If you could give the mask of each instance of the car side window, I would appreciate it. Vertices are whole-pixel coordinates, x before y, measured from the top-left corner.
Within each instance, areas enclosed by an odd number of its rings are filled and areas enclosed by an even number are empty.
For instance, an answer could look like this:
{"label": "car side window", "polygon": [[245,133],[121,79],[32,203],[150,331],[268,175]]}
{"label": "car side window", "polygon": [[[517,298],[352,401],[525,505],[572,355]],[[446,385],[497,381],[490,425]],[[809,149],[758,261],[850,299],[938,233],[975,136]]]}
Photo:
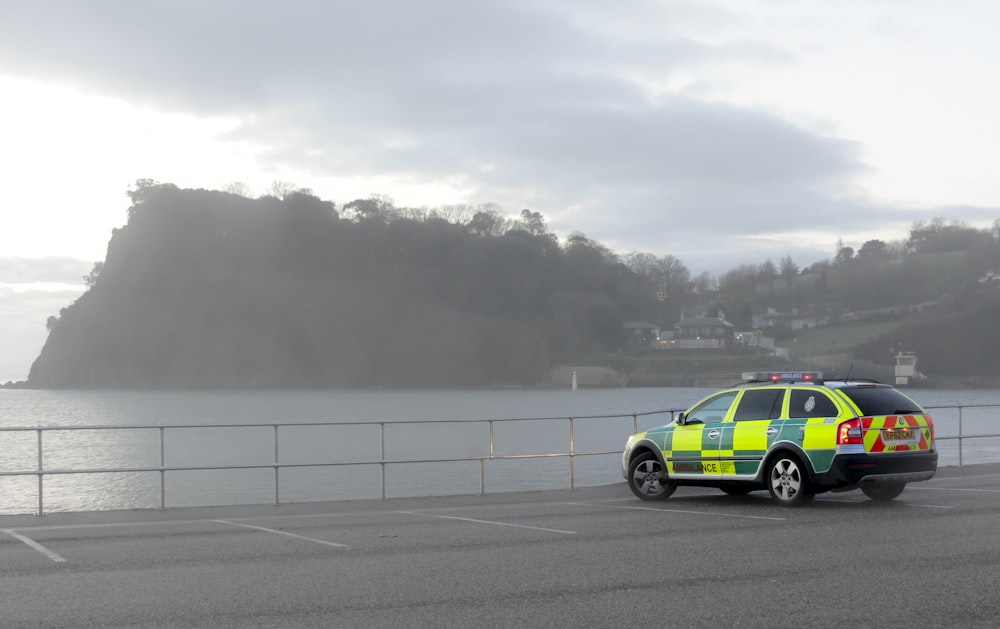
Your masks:
{"label": "car side window", "polygon": [[789,412],[789,418],[802,418],[835,417],[839,415],[839,411],[836,405],[823,391],[815,390],[793,389],[790,393]]}
{"label": "car side window", "polygon": [[759,420],[774,419],[780,418],[785,389],[780,388],[771,388],[767,389],[751,389],[744,392],[734,417],[735,421]]}
{"label": "car side window", "polygon": [[704,401],[689,411],[685,416],[684,424],[709,423],[717,423],[723,421],[731,405],[737,394],[737,391],[729,391],[714,396]]}

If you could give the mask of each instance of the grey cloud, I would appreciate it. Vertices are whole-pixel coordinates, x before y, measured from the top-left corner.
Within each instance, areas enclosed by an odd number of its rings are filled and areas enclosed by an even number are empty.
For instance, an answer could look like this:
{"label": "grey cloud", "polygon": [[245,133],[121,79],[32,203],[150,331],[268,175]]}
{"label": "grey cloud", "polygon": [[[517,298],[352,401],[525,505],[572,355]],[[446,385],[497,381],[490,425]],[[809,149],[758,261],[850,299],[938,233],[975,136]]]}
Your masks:
{"label": "grey cloud", "polygon": [[579,232],[616,246],[687,256],[754,233],[786,233],[871,215],[873,209],[851,196],[850,180],[864,169],[857,145],[842,139],[822,137],[764,112],[681,97],[655,99],[635,79],[668,78],[677,70],[696,71],[700,64],[785,63],[788,54],[764,42],[710,45],[672,34],[685,24],[737,19],[702,3],[567,1],[541,4],[527,0],[469,2],[465,0],[288,2],[179,0],[152,3],[127,0],[60,1],[5,7],[0,22],[0,72],[30,74],[75,82],[166,110],[242,116],[243,123],[227,137],[270,147],[262,159],[324,175],[393,176],[429,181],[460,177],[476,190],[471,200],[534,208],[549,217],[552,229]]}
{"label": "grey cloud", "polygon": [[83,277],[93,269],[93,262],[88,262],[73,258],[54,257],[42,258],[0,257],[0,284],[39,282],[74,284],[84,286]]}

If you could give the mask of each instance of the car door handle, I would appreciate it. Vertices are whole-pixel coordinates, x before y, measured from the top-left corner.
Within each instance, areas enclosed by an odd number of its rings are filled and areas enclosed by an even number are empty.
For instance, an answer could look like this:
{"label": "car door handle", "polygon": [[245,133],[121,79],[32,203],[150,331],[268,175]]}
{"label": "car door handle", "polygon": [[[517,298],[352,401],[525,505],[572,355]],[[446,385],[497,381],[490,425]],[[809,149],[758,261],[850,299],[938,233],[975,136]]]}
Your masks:
{"label": "car door handle", "polygon": [[708,432],[708,438],[710,439],[714,439],[718,438],[721,434],[720,430],[713,429]]}
{"label": "car door handle", "polygon": [[780,431],[776,427],[770,426],[766,429],[765,433],[768,435],[773,435],[779,432]]}

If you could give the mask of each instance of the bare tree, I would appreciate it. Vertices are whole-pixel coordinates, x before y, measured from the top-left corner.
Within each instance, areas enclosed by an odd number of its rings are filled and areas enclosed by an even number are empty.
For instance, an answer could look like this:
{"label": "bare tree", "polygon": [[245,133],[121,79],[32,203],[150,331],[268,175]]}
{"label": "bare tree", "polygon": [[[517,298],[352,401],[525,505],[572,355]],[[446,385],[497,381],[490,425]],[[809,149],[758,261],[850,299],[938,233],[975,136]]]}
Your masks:
{"label": "bare tree", "polygon": [[290,182],[285,182],[276,180],[271,183],[267,194],[276,198],[284,200],[293,194],[297,193],[307,195],[313,195],[313,191],[308,188],[300,188]]}
{"label": "bare tree", "polygon": [[245,183],[241,181],[235,181],[226,185],[223,189],[224,192],[247,198],[251,198],[251,192],[249,186]]}

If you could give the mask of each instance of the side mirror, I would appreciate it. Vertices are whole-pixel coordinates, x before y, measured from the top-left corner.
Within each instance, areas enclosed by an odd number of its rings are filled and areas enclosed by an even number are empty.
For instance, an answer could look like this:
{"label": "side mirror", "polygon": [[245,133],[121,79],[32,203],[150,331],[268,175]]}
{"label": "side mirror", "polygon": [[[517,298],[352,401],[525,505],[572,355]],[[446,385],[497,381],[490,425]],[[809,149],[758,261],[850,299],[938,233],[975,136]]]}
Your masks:
{"label": "side mirror", "polygon": [[678,425],[684,425],[685,423],[685,412],[681,412],[677,414],[677,416],[676,421]]}

